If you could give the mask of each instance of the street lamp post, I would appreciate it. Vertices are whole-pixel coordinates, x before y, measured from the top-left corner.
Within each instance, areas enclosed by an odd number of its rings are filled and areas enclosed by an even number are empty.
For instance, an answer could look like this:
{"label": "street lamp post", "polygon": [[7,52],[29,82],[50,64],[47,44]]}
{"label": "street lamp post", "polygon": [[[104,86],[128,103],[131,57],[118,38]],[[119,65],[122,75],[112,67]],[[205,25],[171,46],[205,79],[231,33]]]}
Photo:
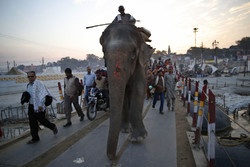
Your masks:
{"label": "street lamp post", "polygon": [[195,35],[195,48],[196,46],[196,32],[198,32],[198,28],[193,28]]}

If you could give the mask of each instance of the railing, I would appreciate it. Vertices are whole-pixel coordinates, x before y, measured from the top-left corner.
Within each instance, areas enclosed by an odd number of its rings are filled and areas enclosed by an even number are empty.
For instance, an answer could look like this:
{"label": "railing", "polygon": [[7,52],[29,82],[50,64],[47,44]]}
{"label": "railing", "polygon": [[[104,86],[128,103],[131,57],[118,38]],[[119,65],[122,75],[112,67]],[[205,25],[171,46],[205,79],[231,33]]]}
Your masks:
{"label": "railing", "polygon": [[[201,145],[201,140],[203,144],[203,146],[205,142],[203,137],[201,136],[201,132],[203,119],[207,121],[208,123],[208,127],[207,132],[208,130],[207,145],[207,150],[203,151],[208,154],[206,156],[208,164],[206,164],[210,167],[214,167],[215,165],[215,142],[219,143],[232,165],[232,166],[236,166],[234,162],[225,148],[224,145],[220,144],[223,138],[219,138],[216,134],[215,125],[215,106],[216,108],[215,96],[212,91],[207,89],[207,85],[204,85],[201,92],[199,111],[197,116],[198,106],[198,99],[199,81],[195,81],[195,94],[193,98],[194,100],[194,107],[192,123],[191,127],[195,127],[195,135],[194,144]],[[188,92],[188,97],[187,114],[191,113],[190,112],[191,94],[191,79],[186,77],[181,76],[183,77],[180,77],[181,83],[181,94],[180,96],[183,101],[183,105],[185,106],[186,96],[186,92]],[[227,115],[225,111],[224,112],[223,107],[219,107],[217,106],[220,112],[221,112],[228,117],[231,121],[237,125],[248,134],[250,134],[250,132],[243,126],[238,123]],[[250,138],[246,135],[244,136],[243,134],[243,138],[241,135],[240,140],[242,142],[250,142]],[[204,104],[208,102],[208,119],[204,114]],[[187,81],[189,86],[188,88],[187,86]],[[224,106],[224,110],[226,108],[225,104]],[[205,146],[201,148],[205,149]],[[198,121],[197,119],[198,116]]]}
{"label": "railing", "polygon": [[[10,106],[1,110],[0,117],[0,137],[4,139],[10,139],[20,135],[21,134],[25,131],[29,129],[28,120],[29,122],[28,115],[28,106],[26,103],[25,105],[14,107]],[[52,105],[49,107],[47,107],[46,112],[46,117],[50,120],[52,120],[56,118],[56,115],[53,107]]]}

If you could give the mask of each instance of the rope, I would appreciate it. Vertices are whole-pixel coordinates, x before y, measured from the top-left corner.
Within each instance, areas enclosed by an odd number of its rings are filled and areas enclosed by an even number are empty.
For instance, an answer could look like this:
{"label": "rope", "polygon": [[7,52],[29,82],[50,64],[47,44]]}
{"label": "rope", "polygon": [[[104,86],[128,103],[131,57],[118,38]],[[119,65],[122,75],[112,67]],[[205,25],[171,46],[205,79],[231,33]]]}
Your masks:
{"label": "rope", "polygon": [[241,125],[231,118],[225,113],[224,112],[220,107],[217,108],[225,115],[233,122],[240,127],[246,132],[249,134],[250,134],[250,132]]}
{"label": "rope", "polygon": [[240,145],[246,142],[248,143],[248,146],[250,146],[250,138],[245,135],[246,134],[241,134],[240,137],[230,137],[232,136],[228,137],[223,137],[219,138],[218,143],[224,146],[235,146]]}
{"label": "rope", "polygon": [[[236,167],[235,163],[233,161],[228,153],[224,147],[224,145],[219,145],[223,150],[225,153],[227,157],[230,161],[233,166]],[[220,143],[220,141],[218,140],[220,140],[216,135],[214,131],[211,132],[214,133],[216,141],[218,142],[216,143]]]}

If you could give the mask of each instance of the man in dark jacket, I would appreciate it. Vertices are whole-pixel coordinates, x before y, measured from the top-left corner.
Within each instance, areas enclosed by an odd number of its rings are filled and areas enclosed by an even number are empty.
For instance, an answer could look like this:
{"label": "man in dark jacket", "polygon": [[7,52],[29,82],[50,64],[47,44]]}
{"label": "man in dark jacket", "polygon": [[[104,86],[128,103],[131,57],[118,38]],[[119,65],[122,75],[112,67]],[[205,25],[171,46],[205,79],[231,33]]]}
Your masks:
{"label": "man in dark jacket", "polygon": [[163,73],[161,69],[159,70],[158,71],[157,76],[154,81],[154,85],[155,89],[154,95],[153,106],[151,107],[155,108],[155,105],[160,95],[161,105],[160,103],[159,113],[162,114],[163,114],[164,97],[164,93],[165,85],[163,75]]}

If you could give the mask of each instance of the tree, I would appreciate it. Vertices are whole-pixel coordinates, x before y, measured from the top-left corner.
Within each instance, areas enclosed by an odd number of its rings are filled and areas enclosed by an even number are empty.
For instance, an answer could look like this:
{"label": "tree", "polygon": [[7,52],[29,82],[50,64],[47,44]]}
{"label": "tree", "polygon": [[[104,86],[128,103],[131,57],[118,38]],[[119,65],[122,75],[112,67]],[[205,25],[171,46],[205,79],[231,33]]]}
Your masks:
{"label": "tree", "polygon": [[242,49],[245,53],[247,56],[248,52],[249,48],[250,50],[250,37],[245,37],[240,40],[236,41],[236,43],[240,49]]}
{"label": "tree", "polygon": [[86,60],[90,63],[88,64],[92,67],[98,66],[97,65],[100,59],[99,57],[94,55],[95,54],[87,54],[87,59]]}
{"label": "tree", "polygon": [[58,61],[58,63],[61,67],[62,72],[63,71],[67,68],[72,68],[70,69],[75,70],[79,65],[78,60],[73,58],[67,57],[63,57],[65,58],[60,58],[62,59]]}
{"label": "tree", "polygon": [[155,51],[152,55],[152,56],[154,59],[158,59],[158,58],[163,56],[166,55],[167,55],[167,51],[163,50],[162,51],[159,50]]}

